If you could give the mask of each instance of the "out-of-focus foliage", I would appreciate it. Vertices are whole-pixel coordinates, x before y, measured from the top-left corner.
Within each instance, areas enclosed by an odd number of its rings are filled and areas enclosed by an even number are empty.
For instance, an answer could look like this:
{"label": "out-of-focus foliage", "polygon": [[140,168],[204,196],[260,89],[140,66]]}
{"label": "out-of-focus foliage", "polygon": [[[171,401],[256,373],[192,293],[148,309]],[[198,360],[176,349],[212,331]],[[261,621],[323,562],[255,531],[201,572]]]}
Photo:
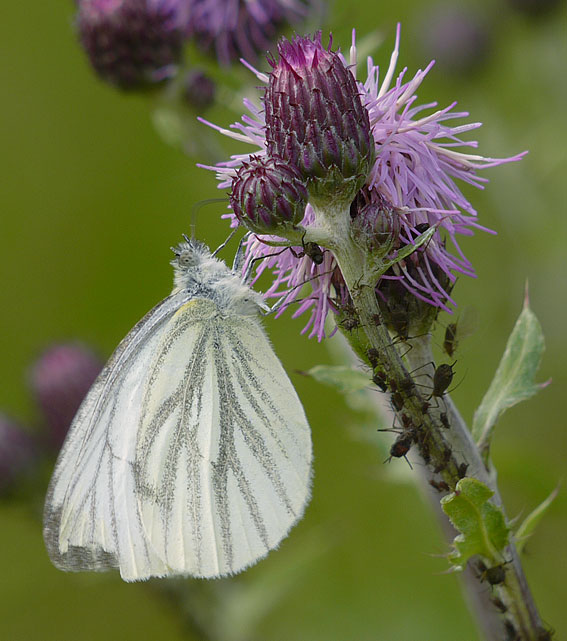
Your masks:
{"label": "out-of-focus foliage", "polygon": [[[3,8],[1,49],[3,158],[1,200],[3,245],[0,260],[3,308],[0,326],[2,361],[0,409],[31,424],[36,417],[22,378],[29,364],[52,340],[84,339],[108,355],[135,322],[171,289],[170,247],[189,228],[192,205],[218,195],[213,174],[194,167],[198,161],[163,143],[152,124],[147,96],[125,96],[96,80],[79,49],[72,26],[73,2],[25,4],[8,2]],[[478,133],[483,152],[496,157],[531,150],[523,161],[491,171],[491,188],[484,193],[466,190],[486,226],[498,231],[497,237],[479,232],[462,246],[478,272],[478,280],[460,279],[453,293],[459,305],[478,309],[478,330],[457,349],[455,400],[469,422],[495,371],[518,312],[525,280],[529,278],[531,306],[543,326],[547,349],[541,368],[541,381],[553,376],[553,384],[529,401],[503,414],[490,446],[509,517],[527,513],[547,496],[564,473],[567,450],[562,413],[567,376],[565,241],[567,234],[564,188],[567,154],[564,114],[567,107],[567,87],[562,81],[567,48],[564,36],[566,6],[536,20],[514,11],[510,2],[470,1],[492,30],[492,46],[481,62],[464,75],[434,68],[420,90],[420,102],[439,99],[442,107],[455,100],[485,125]],[[396,641],[476,639],[477,632],[457,589],[457,576],[445,576],[447,546],[426,500],[412,486],[391,483],[380,453],[361,438],[341,395],[293,372],[332,360],[321,345],[298,335],[303,323],[286,315],[266,322],[276,350],[293,379],[312,425],[315,455],[314,497],[303,520],[278,550],[242,576],[195,589],[211,591],[225,616],[224,637],[249,641],[372,640]],[[182,639],[200,639],[186,631],[173,594],[166,598],[151,586],[125,584],[114,574],[64,574],[50,566],[40,537],[41,500],[0,504],[1,529],[0,638],[28,641]],[[371,54],[385,69],[392,48],[395,22],[403,22],[401,64],[413,71],[426,65],[421,37],[424,3],[413,0],[388,4],[359,0],[334,5],[329,18],[335,41],[348,51],[352,25],[361,37],[377,28],[385,43]],[[567,501],[561,491],[524,549],[525,568],[543,617],[556,629],[557,639],[566,636],[565,587],[557,578],[566,568]],[[201,208],[196,233],[212,247],[225,239],[224,203]],[[237,117],[225,92],[206,115],[211,122],[228,123]],[[448,317],[439,318],[436,339],[441,350]],[[235,88],[243,78],[257,84],[251,73],[233,71]],[[223,141],[226,154],[241,151],[238,145]],[[195,598],[201,613],[209,601]]]}

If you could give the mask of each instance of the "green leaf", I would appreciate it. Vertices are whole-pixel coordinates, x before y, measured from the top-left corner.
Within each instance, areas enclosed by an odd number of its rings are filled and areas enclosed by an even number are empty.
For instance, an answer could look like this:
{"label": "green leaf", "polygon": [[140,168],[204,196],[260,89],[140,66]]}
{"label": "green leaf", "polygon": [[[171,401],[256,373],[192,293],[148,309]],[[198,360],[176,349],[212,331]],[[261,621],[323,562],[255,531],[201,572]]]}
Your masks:
{"label": "green leaf", "polygon": [[493,380],[480,405],[475,412],[472,429],[472,434],[486,460],[493,428],[502,412],[518,403],[529,398],[548,383],[536,384],[534,380],[545,347],[543,333],[538,320],[529,307],[529,299],[526,291],[524,307],[509,338],[506,348]]}
{"label": "green leaf", "polygon": [[313,378],[319,382],[338,389],[343,393],[355,392],[369,387],[371,382],[368,374],[358,369],[346,366],[317,365],[309,370],[302,373]]}
{"label": "green leaf", "polygon": [[533,533],[536,527],[553,502],[557,495],[560,488],[556,488],[546,499],[527,516],[517,530],[515,534],[517,551],[521,553],[527,541]]}
{"label": "green leaf", "polygon": [[502,552],[508,543],[509,537],[509,531],[502,510],[489,501],[494,492],[479,480],[469,477],[460,480],[457,484],[455,492],[441,499],[441,506],[453,525],[460,533],[454,540],[454,550],[448,557],[456,570],[462,570],[469,558],[475,555],[479,555],[495,563],[502,563]]}

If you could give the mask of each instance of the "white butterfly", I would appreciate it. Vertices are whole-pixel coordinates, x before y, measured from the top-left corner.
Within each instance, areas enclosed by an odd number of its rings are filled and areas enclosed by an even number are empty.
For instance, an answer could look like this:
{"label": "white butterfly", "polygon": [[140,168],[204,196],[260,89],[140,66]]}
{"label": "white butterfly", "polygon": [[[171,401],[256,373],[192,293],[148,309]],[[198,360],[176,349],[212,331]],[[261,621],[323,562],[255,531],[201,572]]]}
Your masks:
{"label": "white butterfly", "polygon": [[156,576],[190,575],[200,577],[216,577],[241,571],[276,547],[303,513],[310,496],[311,444],[310,431],[301,403],[257,318],[264,305],[261,297],[202,244],[187,238],[175,249],[173,293],[147,314],[125,337],[90,390],[74,420],[58,460],[47,494],[44,516],[44,536],[51,561],[62,570],[102,570],[118,566],[123,580],[134,581]]}

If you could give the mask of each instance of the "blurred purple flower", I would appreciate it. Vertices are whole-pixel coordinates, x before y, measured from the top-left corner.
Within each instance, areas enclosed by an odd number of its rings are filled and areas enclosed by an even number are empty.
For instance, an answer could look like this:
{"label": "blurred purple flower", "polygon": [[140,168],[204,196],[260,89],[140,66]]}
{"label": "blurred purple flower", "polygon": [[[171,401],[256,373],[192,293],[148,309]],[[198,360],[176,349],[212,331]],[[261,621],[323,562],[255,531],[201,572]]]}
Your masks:
{"label": "blurred purple flower", "polygon": [[[520,159],[524,154],[502,159],[489,158],[457,149],[476,148],[477,142],[461,140],[461,135],[480,127],[481,122],[452,126],[447,121],[468,117],[468,112],[454,112],[455,103],[436,111],[437,103],[418,105],[416,92],[432,67],[433,62],[406,81],[406,68],[394,79],[399,49],[400,29],[398,25],[395,47],[386,74],[380,80],[379,67],[368,57],[366,82],[358,84],[362,102],[368,113],[376,151],[376,159],[363,188],[364,202],[391,209],[398,217],[398,246],[410,243],[428,226],[436,225],[438,229],[424,251],[419,251],[395,266],[385,278],[398,281],[415,297],[435,307],[449,311],[453,302],[449,293],[458,273],[474,276],[474,269],[458,245],[457,235],[472,235],[474,229],[486,229],[478,224],[477,212],[464,196],[455,181],[459,180],[481,189],[488,180],[477,175],[477,171]],[[310,318],[302,332],[323,339],[325,318],[337,305],[335,295],[344,297],[344,285],[331,252],[326,250],[322,264],[316,264],[299,248],[274,254],[274,248],[264,243],[275,237],[251,235],[246,248],[248,261],[264,256],[257,269],[257,277],[266,269],[273,269],[275,279],[265,295],[269,297],[286,297],[279,314],[298,297],[301,284],[309,279],[313,290],[310,297],[302,301],[293,316],[310,311]],[[256,146],[250,153],[235,155],[213,167],[200,166],[216,171],[220,189],[230,187],[237,170],[253,156],[267,155],[264,110],[245,99],[244,103],[251,115],[245,115],[228,130],[202,120],[202,122],[235,139]],[[301,225],[307,227],[314,222],[313,209],[308,205]],[[353,31],[350,63],[352,72],[356,73],[356,49]],[[269,84],[269,76],[246,64],[262,82]],[[358,213],[356,200],[352,212],[353,218]],[[239,223],[229,212],[233,227]],[[446,239],[441,237],[440,230],[444,231]],[[447,247],[447,239],[454,249]]]}
{"label": "blurred purple flower", "polygon": [[32,392],[41,410],[47,425],[49,443],[58,450],[63,442],[73,419],[83,399],[101,370],[103,363],[89,347],[80,343],[66,343],[55,345],[47,349],[32,366],[30,373],[30,384]]}
{"label": "blurred purple flower", "polygon": [[134,89],[154,86],[173,75],[180,60],[188,26],[190,0],[78,0],[76,20],[81,42],[94,68],[103,79],[124,89]]}
{"label": "blurred purple flower", "polygon": [[183,80],[183,96],[188,106],[197,111],[202,111],[208,109],[214,102],[216,91],[216,87],[215,83],[211,78],[201,71],[197,69],[193,69],[187,73]]}
{"label": "blurred purple flower", "polygon": [[449,4],[444,2],[428,8],[419,21],[416,34],[425,55],[429,58],[434,58],[441,68],[455,74],[467,73],[481,65],[485,61],[491,45],[491,35],[487,20],[482,17],[479,12],[470,9]]}
{"label": "blurred purple flower", "polygon": [[296,22],[307,15],[311,0],[191,0],[190,33],[204,50],[214,46],[219,60],[222,64],[227,65],[242,56],[250,60],[256,60],[258,54],[272,47],[274,38],[281,27]]}
{"label": "blurred purple flower", "polygon": [[0,413],[0,496],[7,491],[34,466],[38,458],[38,449],[36,440],[30,432],[25,430],[15,421]]}

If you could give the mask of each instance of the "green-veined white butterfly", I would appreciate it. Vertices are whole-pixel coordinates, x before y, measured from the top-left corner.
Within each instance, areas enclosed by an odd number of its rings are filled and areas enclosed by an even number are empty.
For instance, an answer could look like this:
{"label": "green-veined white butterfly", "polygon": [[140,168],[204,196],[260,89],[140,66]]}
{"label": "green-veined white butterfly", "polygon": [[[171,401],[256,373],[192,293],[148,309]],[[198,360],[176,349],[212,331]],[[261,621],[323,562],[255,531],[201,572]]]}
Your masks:
{"label": "green-veined white butterfly", "polygon": [[90,390],[74,420],[55,467],[47,496],[44,514],[44,535],[50,559],[63,570],[102,570],[118,566],[123,580],[134,581],[156,576],[190,575],[200,577],[214,577],[235,573],[257,561],[278,545],[302,515],[310,496],[311,444],[310,431],[301,403],[259,322],[259,311],[266,308],[261,297],[202,244],[188,238],[174,250],[174,292],[154,308],[127,334]]}

